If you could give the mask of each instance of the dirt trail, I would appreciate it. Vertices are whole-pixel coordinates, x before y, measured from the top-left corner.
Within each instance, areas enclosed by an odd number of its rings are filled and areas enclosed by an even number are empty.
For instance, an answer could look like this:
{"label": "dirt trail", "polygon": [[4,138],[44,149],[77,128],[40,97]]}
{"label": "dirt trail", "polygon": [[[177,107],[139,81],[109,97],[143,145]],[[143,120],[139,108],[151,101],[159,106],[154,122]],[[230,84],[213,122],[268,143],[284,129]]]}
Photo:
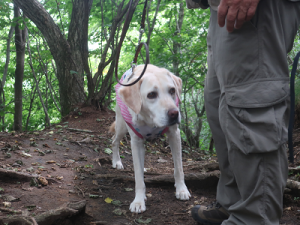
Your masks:
{"label": "dirt trail", "polygon": [[[146,143],[145,176],[147,191],[146,213],[134,214],[128,210],[130,202],[134,199],[134,179],[129,136],[122,140],[120,152],[125,169],[121,171],[111,168],[111,139],[112,135],[107,133],[109,125],[114,121],[114,112],[102,112],[86,107],[71,115],[63,123],[38,132],[14,134],[10,133],[0,133],[0,147],[1,151],[0,162],[0,193],[1,197],[0,208],[0,218],[11,218],[19,216],[38,219],[41,215],[48,219],[38,224],[74,225],[95,224],[107,224],[111,225],[124,224],[182,224],[189,225],[196,224],[190,216],[190,209],[195,204],[208,204],[215,200],[215,194],[219,171],[216,157],[188,148],[183,142],[183,163],[187,181],[187,185],[192,195],[190,201],[180,201],[176,199],[174,194],[175,190],[172,179],[173,165],[170,149],[167,143],[164,139]],[[280,224],[293,225],[300,224],[300,213],[299,194],[292,191],[284,195],[284,215]],[[2,171],[14,171],[28,175],[41,176],[47,179],[48,184],[44,185],[35,178],[26,178],[7,176]],[[81,201],[86,200],[85,213],[81,213],[67,204]],[[56,212],[58,216],[53,223],[46,214],[50,211],[65,205]],[[297,179],[300,173],[294,172],[293,176]],[[298,161],[297,146],[296,148],[296,168]],[[8,224],[21,224],[17,222]],[[296,132],[295,137],[300,137]]]}

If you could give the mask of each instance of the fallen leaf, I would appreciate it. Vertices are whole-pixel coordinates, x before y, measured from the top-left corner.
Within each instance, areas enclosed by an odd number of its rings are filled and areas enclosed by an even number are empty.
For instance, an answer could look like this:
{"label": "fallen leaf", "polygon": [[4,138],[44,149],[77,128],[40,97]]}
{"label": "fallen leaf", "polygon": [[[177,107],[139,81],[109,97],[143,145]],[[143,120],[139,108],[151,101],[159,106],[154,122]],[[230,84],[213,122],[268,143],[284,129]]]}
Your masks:
{"label": "fallen leaf", "polygon": [[114,205],[118,206],[122,205],[122,202],[118,200],[113,200],[111,203]]}
{"label": "fallen leaf", "polygon": [[92,184],[97,185],[98,185],[98,182],[96,180],[92,180]]}
{"label": "fallen leaf", "polygon": [[52,164],[57,162],[53,160],[52,160],[46,162],[49,164]]}
{"label": "fallen leaf", "polygon": [[160,163],[164,163],[168,162],[168,161],[159,157],[160,158],[156,161]]}
{"label": "fallen leaf", "polygon": [[8,207],[7,208],[11,207],[11,202],[3,202],[4,207]]}
{"label": "fallen leaf", "polygon": [[119,216],[123,215],[121,214],[125,215],[126,214],[126,210],[121,210],[120,208],[116,208],[113,212],[115,214]]}
{"label": "fallen leaf", "polygon": [[105,202],[110,204],[110,203],[114,200],[110,198],[108,197],[104,200]]}
{"label": "fallen leaf", "polygon": [[140,218],[136,219],[136,222],[144,224],[147,224],[151,222],[152,220],[153,219],[149,218],[145,220],[142,219],[142,215]]}
{"label": "fallen leaf", "polygon": [[125,188],[125,191],[128,192],[133,191],[133,188]]}
{"label": "fallen leaf", "polygon": [[31,211],[35,209],[36,207],[36,205],[30,205],[25,207],[29,210],[27,211]]}
{"label": "fallen leaf", "polygon": [[22,188],[22,190],[27,191],[32,191],[34,189],[32,188]]}
{"label": "fallen leaf", "polygon": [[68,159],[67,158],[66,163],[71,164],[75,162],[76,161],[72,159]]}
{"label": "fallen leaf", "polygon": [[37,178],[40,183],[45,186],[49,184],[48,183],[47,179],[41,176]]}
{"label": "fallen leaf", "polygon": [[29,154],[24,152],[23,150],[21,153],[21,157],[22,156],[26,158],[31,157],[33,156]]}
{"label": "fallen leaf", "polygon": [[109,148],[105,148],[104,152],[107,154],[111,154],[112,152],[113,151]]}
{"label": "fallen leaf", "polygon": [[101,196],[97,195],[94,195],[90,194],[89,197],[92,198],[99,198]]}

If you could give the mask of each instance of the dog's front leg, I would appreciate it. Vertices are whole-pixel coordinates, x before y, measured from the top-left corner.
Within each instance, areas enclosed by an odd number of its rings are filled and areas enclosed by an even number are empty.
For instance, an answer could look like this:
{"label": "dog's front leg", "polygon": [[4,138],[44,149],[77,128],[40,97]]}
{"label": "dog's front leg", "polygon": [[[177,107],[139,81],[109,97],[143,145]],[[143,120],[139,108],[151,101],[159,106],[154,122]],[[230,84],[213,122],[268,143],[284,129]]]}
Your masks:
{"label": "dog's front leg", "polygon": [[145,193],[144,172],[144,164],[145,150],[143,140],[134,134],[134,133],[130,128],[129,132],[131,137],[131,145],[133,160],[135,179],[135,197],[134,201],[130,204],[130,208],[129,208],[131,212],[140,213],[145,211],[146,209],[145,203],[146,197]]}
{"label": "dog's front leg", "polygon": [[177,199],[184,200],[188,200],[191,195],[190,194],[185,184],[184,180],[184,176],[182,164],[181,140],[180,134],[180,130],[178,129],[178,125],[176,124],[177,125],[170,126],[168,132],[166,133],[168,137],[169,142],[171,149],[174,165],[174,175],[176,191],[176,195]]}

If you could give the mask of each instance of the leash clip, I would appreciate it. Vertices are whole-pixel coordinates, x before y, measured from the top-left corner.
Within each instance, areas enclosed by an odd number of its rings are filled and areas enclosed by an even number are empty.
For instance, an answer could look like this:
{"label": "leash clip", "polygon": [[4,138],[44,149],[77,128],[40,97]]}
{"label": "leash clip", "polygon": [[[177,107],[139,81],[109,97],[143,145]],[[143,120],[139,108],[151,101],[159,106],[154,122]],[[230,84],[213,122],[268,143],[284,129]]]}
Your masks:
{"label": "leash clip", "polygon": [[131,63],[132,72],[136,66],[136,64],[133,60]]}
{"label": "leash clip", "polygon": [[145,30],[140,27],[139,33],[138,46],[141,42],[142,36],[145,31],[143,31]]}

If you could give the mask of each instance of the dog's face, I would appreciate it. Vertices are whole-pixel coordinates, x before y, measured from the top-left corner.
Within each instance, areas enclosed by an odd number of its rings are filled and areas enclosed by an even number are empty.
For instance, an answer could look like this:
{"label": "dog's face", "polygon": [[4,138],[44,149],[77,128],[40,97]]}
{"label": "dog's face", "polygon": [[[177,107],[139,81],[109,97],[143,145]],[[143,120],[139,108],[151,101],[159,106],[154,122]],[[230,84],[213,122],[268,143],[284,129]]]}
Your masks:
{"label": "dog's face", "polygon": [[[174,75],[169,71],[163,68],[159,68],[149,64],[145,73],[142,79],[135,85],[127,87],[121,87],[119,90],[119,94],[122,99],[129,108],[133,118],[133,123],[138,123],[142,122],[151,127],[159,127],[170,126],[177,123],[180,123],[180,113],[175,101],[178,101],[181,93],[182,82],[180,78]],[[134,68],[134,75],[130,82],[137,78],[142,72],[144,65]]]}

